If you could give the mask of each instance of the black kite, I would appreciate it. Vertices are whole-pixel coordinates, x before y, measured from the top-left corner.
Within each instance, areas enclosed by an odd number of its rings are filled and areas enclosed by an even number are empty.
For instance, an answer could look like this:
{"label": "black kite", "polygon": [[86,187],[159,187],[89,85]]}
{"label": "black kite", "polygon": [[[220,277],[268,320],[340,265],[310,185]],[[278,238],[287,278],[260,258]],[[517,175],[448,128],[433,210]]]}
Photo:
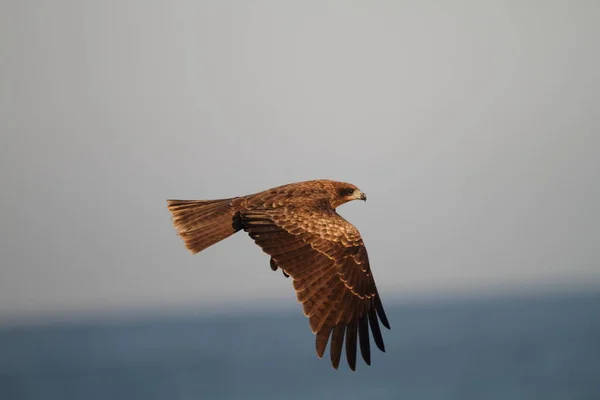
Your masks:
{"label": "black kite", "polygon": [[381,351],[385,351],[379,320],[386,328],[390,329],[371,271],[365,246],[358,230],[335,211],[337,207],[351,200],[366,200],[365,194],[352,184],[327,180],[316,180],[285,185],[247,196],[216,200],[168,200],[168,207],[172,214],[174,224],[188,249],[195,254],[243,229],[270,257],[271,270],[281,269],[286,277],[291,275],[298,300],[303,306],[304,314],[308,317],[312,332],[316,334],[316,349],[318,357],[322,358],[331,335],[330,355],[333,368],[338,368],[345,336],[347,361],[353,371],[356,366],[357,338],[364,361],[370,365],[370,350],[369,325],[375,344]]}

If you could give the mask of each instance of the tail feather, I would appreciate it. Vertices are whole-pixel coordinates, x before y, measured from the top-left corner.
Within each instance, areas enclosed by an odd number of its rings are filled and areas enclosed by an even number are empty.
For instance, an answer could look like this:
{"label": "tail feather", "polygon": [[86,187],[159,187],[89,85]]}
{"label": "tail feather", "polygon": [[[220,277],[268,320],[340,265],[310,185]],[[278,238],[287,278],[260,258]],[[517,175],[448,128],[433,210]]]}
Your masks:
{"label": "tail feather", "polygon": [[184,241],[186,246],[193,254],[197,253],[214,244],[232,235],[241,229],[239,219],[236,215],[237,209],[230,204],[233,199],[223,199],[219,200],[167,200],[167,204],[168,208],[172,214],[173,224]]}

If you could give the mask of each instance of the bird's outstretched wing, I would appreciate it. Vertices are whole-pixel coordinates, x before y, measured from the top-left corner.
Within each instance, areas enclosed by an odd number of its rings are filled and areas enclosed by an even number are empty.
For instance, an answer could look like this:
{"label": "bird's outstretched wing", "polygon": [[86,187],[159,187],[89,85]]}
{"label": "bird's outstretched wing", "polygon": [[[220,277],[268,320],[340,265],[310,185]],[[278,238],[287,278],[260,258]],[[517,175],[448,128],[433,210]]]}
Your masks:
{"label": "bird's outstretched wing", "polygon": [[338,368],[345,337],[346,358],[351,369],[356,370],[357,341],[365,363],[370,364],[370,349],[369,326],[376,346],[385,352],[379,321],[386,327],[390,329],[370,268],[367,252],[359,232],[355,227],[326,205],[312,204],[290,204],[273,207],[269,203],[252,201],[240,215],[243,228],[265,252],[271,256],[271,267],[277,266],[292,277],[298,300],[303,306],[304,313],[309,319],[311,329],[316,335],[316,353],[321,359],[331,336],[330,354],[333,367]]}

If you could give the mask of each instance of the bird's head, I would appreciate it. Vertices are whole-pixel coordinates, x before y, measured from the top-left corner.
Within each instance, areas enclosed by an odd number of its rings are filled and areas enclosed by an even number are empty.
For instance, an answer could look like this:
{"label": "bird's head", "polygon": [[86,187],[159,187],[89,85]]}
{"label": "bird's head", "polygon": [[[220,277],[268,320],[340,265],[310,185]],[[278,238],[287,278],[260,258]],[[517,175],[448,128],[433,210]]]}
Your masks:
{"label": "bird's head", "polygon": [[366,201],[367,197],[359,188],[354,185],[347,183],[341,182],[337,182],[334,186],[334,191],[332,201],[332,205],[334,209],[341,205],[350,201],[355,200],[361,200]]}

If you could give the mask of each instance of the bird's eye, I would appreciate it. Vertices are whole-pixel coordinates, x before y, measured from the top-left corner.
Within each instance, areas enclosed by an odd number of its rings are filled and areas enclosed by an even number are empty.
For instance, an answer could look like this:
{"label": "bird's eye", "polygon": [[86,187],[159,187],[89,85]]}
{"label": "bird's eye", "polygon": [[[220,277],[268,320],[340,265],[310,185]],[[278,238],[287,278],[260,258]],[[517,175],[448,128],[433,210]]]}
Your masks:
{"label": "bird's eye", "polygon": [[341,192],[340,194],[345,197],[345,196],[349,196],[353,194],[355,190],[356,189],[350,188],[345,188],[340,191]]}

